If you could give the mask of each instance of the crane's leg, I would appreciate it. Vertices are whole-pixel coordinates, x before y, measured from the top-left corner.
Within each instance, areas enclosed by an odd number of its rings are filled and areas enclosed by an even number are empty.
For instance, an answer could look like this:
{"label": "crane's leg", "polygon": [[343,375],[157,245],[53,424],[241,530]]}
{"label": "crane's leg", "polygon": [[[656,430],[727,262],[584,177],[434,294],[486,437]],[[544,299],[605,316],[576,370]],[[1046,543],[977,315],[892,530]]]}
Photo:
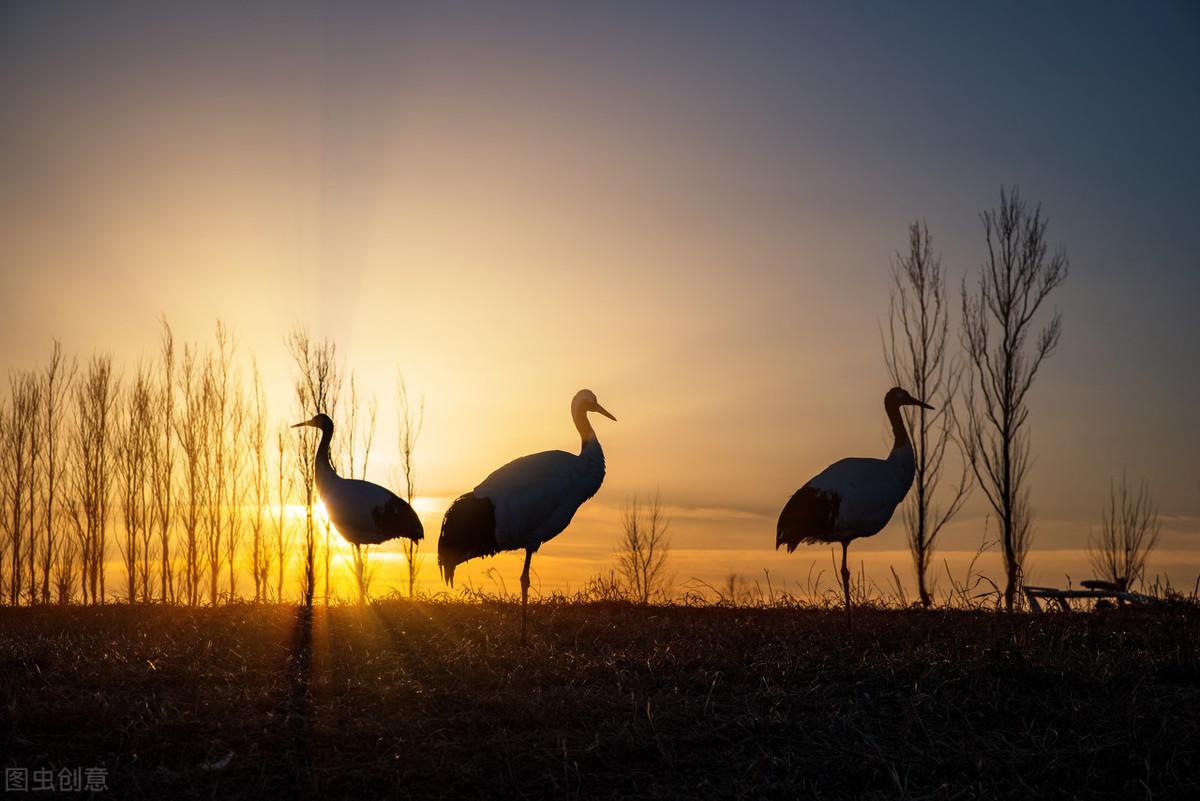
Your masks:
{"label": "crane's leg", "polygon": [[360,606],[363,604],[363,597],[361,549],[358,543],[352,543],[353,556],[352,560],[355,573],[355,577],[358,593],[358,602]]}
{"label": "crane's leg", "polygon": [[850,620],[851,612],[851,603],[849,583],[850,579],[850,573],[847,564],[847,558],[848,540],[842,540],[842,554],[841,573],[844,592],[847,621],[848,625]]}
{"label": "crane's leg", "polygon": [[523,571],[521,577],[522,603],[522,618],[521,641],[522,646],[526,645],[527,602],[528,598],[528,591],[530,584],[529,573],[531,560],[533,551],[527,549],[526,554]]}

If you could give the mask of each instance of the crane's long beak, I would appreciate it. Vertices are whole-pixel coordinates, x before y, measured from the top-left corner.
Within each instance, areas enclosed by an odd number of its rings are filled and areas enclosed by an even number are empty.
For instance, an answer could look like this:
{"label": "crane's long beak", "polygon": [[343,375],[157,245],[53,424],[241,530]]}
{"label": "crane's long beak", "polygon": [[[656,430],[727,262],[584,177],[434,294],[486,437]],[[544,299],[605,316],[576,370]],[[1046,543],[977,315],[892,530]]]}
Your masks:
{"label": "crane's long beak", "polygon": [[598,402],[596,405],[595,411],[603,415],[616,423],[617,419],[602,406]]}
{"label": "crane's long beak", "polygon": [[916,402],[914,398],[914,405],[930,410],[935,410],[935,407],[931,405],[921,401],[917,401]]}
{"label": "crane's long beak", "polygon": [[309,426],[311,425],[311,420],[305,421],[295,424],[291,426],[293,428]]}

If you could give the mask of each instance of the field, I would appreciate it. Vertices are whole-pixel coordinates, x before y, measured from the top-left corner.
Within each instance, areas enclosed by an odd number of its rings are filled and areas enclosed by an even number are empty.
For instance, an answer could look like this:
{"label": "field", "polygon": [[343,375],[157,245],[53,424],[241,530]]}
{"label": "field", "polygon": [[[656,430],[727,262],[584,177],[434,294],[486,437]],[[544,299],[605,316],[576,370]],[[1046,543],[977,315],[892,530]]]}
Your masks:
{"label": "field", "polygon": [[818,609],[632,606],[618,603],[541,603],[531,606],[530,647],[517,646],[514,604],[388,601],[367,607],[317,608],[310,616],[290,606],[0,608],[0,734],[5,768],[105,767],[108,797],[131,798],[761,798],[1200,798],[1200,614],[1194,607],[1036,616],[860,609],[851,635],[840,613]]}

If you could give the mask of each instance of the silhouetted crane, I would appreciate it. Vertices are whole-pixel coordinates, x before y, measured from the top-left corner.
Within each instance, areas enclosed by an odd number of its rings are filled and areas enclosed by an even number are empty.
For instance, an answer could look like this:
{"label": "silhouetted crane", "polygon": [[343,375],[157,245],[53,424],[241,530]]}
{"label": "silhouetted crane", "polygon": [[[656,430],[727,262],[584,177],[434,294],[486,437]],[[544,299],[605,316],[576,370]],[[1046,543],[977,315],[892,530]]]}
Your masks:
{"label": "silhouetted crane", "polygon": [[319,413],[311,419],[294,425],[293,428],[308,426],[317,428],[322,432],[315,458],[315,476],[317,490],[335,530],[358,551],[364,545],[378,544],[391,539],[402,537],[417,541],[423,539],[423,527],[416,513],[408,503],[384,487],[362,480],[341,478],[333,469],[330,459],[330,443],[334,428],[333,421],[325,414]]}
{"label": "silhouetted crane", "polygon": [[777,548],[785,543],[790,554],[799,543],[841,542],[842,548],[841,572],[847,616],[850,612],[849,571],[847,565],[847,551],[850,540],[875,535],[889,522],[897,505],[903,500],[913,482],[915,471],[914,451],[900,411],[900,406],[915,405],[929,409],[933,407],[913,397],[902,388],[894,387],[885,394],[884,405],[894,433],[894,446],[886,459],[850,458],[837,461],[808,482],[793,495],[782,511],[777,526]]}
{"label": "silhouetted crane", "polygon": [[565,530],[578,508],[599,490],[605,475],[604,455],[587,415],[595,411],[615,421],[615,417],[602,407],[591,390],[583,389],[571,401],[571,415],[581,438],[581,449],[578,455],[556,450],[521,457],[494,471],[472,491],[461,496],[452,503],[443,520],[438,546],[438,561],[445,581],[452,586],[456,566],[469,559],[509,550],[525,549],[524,568],[521,577],[522,603],[522,624],[521,643],[525,643],[530,561],[539,546]]}

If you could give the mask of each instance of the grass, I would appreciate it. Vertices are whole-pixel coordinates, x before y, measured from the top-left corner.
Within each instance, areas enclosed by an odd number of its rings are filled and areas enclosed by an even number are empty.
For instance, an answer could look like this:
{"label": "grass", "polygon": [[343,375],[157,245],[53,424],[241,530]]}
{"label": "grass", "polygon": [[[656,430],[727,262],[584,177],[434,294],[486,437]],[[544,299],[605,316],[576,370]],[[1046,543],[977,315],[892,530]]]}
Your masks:
{"label": "grass", "polygon": [[531,645],[516,646],[517,610],[513,603],[392,602],[315,610],[310,619],[294,607],[241,605],[199,609],[129,606],[0,609],[0,735],[5,767],[105,766],[112,796],[124,798],[713,798],[1200,798],[1200,613],[1194,607],[1033,616],[960,611],[859,610],[852,636],[839,612],[811,609],[666,606],[641,608],[621,603],[540,603],[531,607]]}

